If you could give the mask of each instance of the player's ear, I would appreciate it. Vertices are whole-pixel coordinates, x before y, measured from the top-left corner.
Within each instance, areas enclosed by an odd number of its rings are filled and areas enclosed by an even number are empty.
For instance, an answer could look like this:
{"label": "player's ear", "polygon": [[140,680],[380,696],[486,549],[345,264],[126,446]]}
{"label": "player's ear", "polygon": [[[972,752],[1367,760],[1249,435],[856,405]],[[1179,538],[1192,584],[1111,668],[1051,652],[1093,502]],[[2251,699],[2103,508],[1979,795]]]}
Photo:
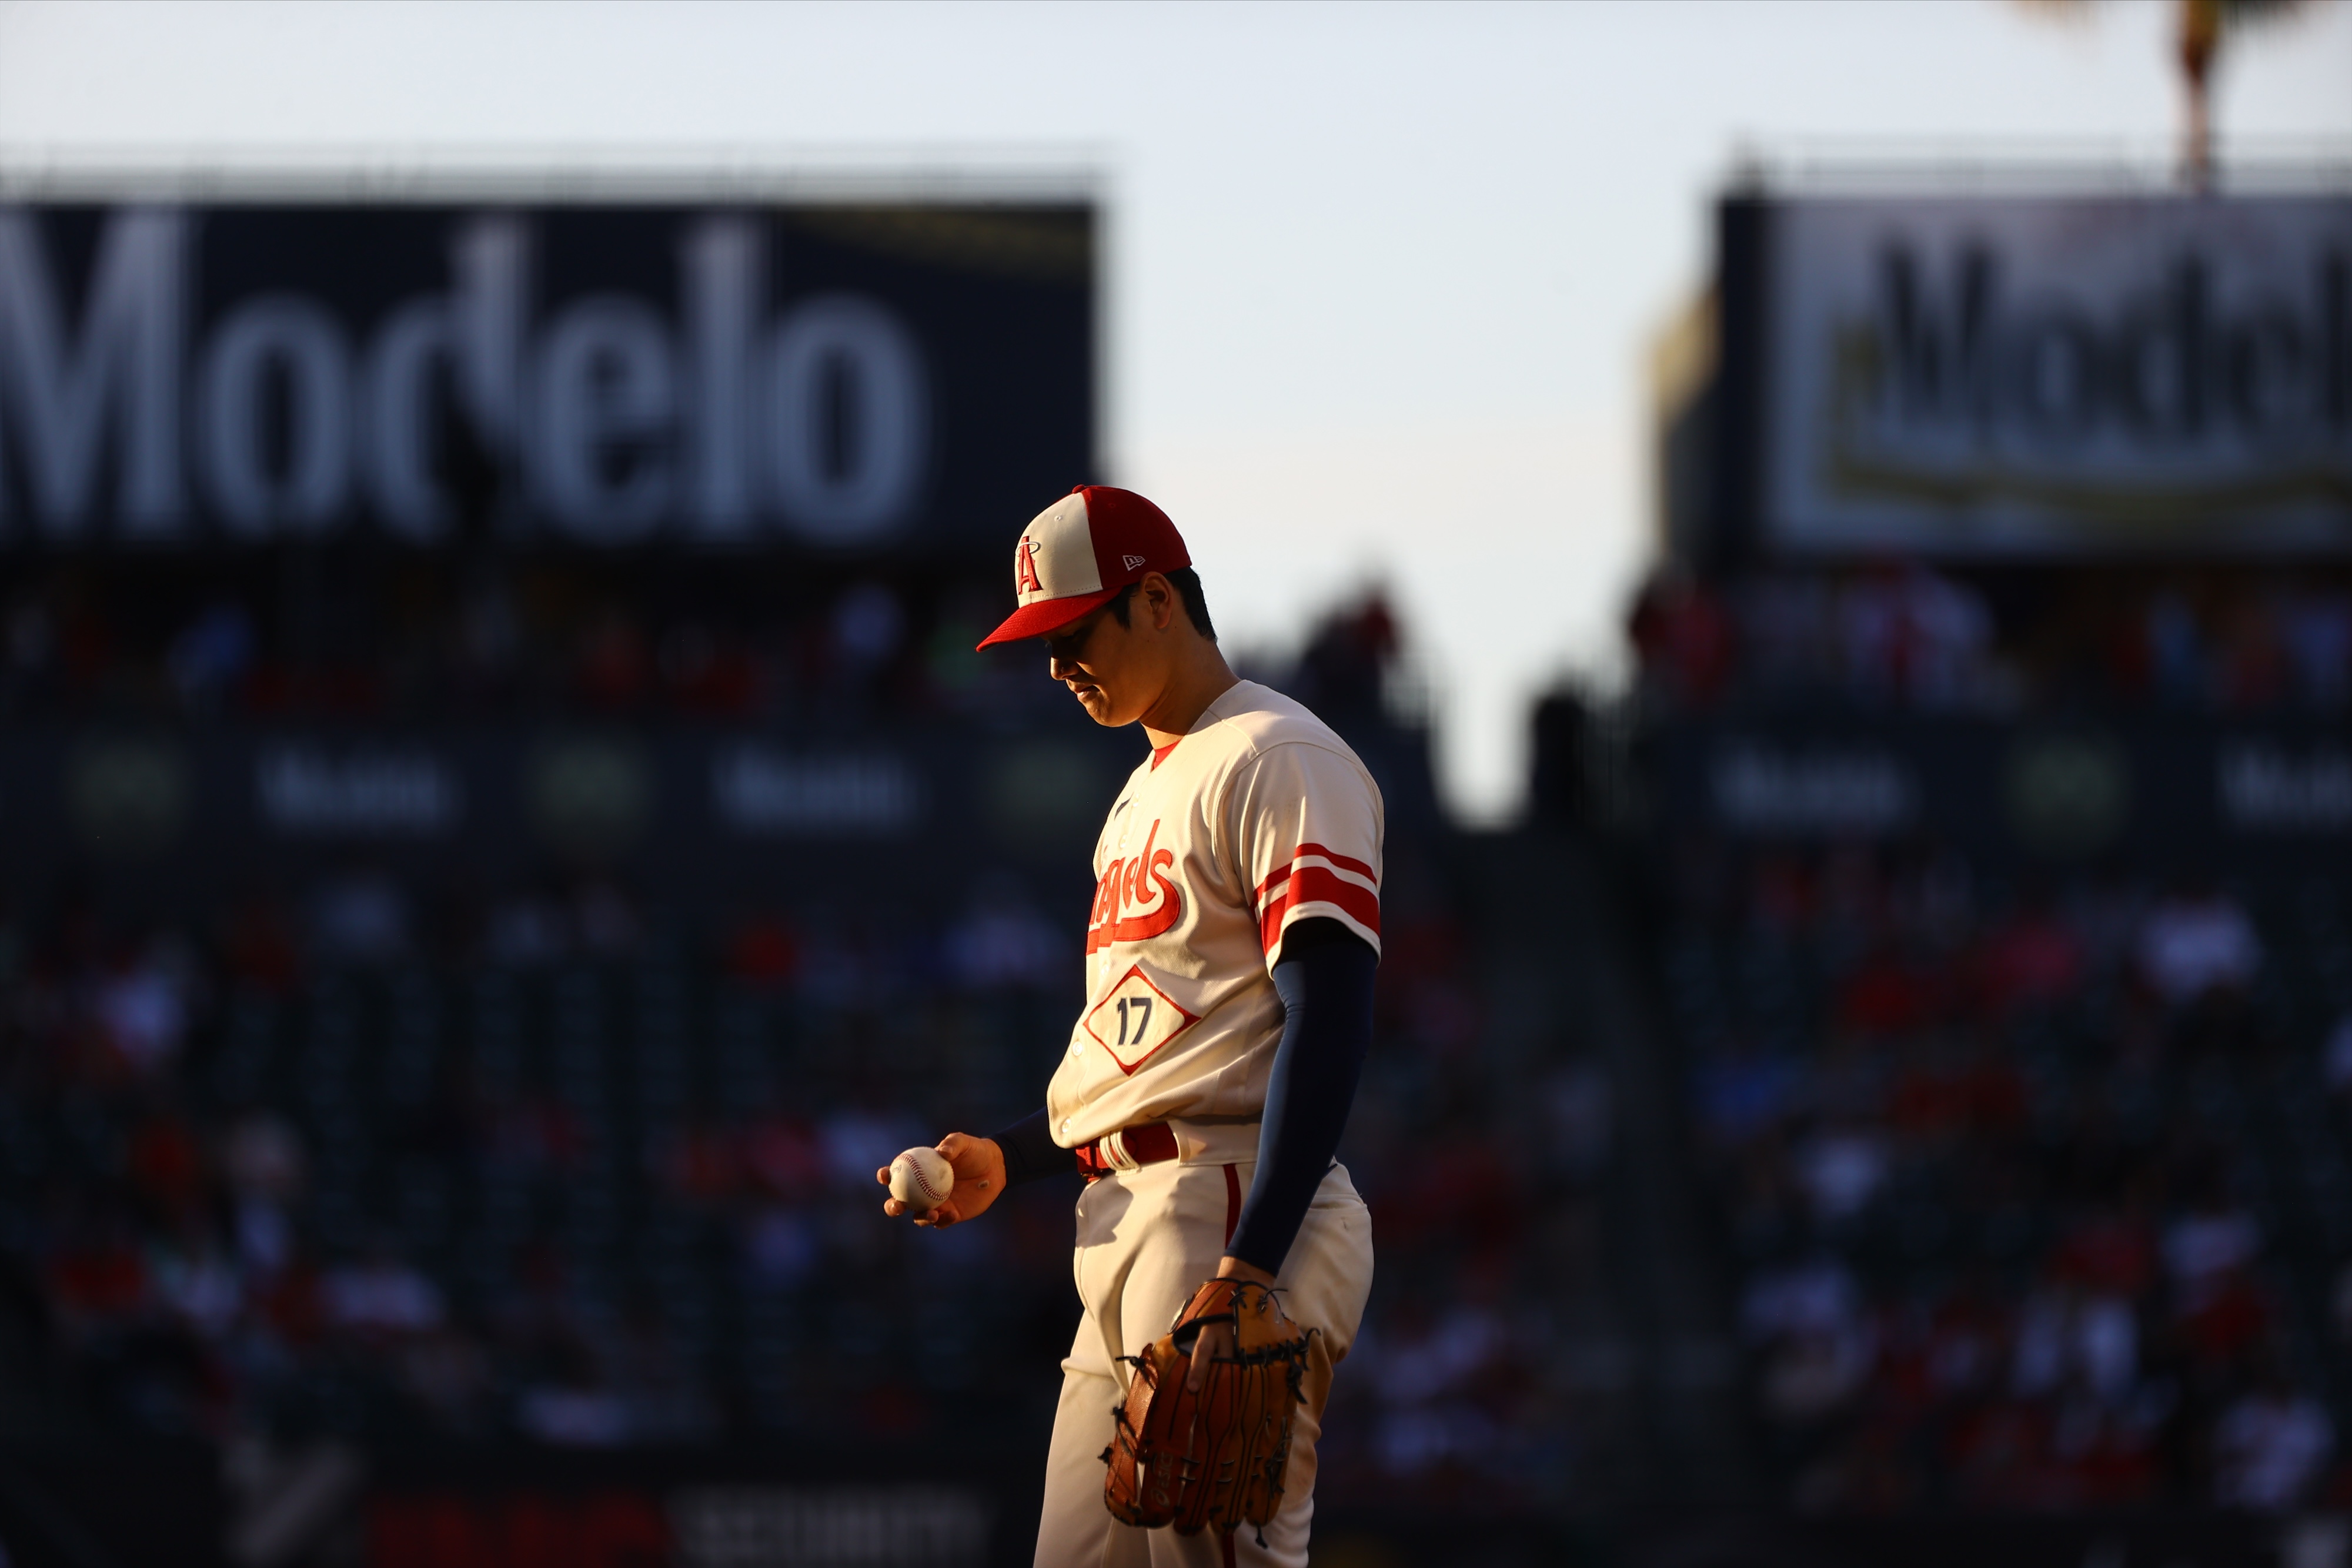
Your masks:
{"label": "player's ear", "polygon": [[1151,572],[1141,581],[1140,596],[1145,601],[1152,627],[1155,631],[1164,632],[1171,628],[1177,610],[1178,599],[1173,586],[1162,573]]}

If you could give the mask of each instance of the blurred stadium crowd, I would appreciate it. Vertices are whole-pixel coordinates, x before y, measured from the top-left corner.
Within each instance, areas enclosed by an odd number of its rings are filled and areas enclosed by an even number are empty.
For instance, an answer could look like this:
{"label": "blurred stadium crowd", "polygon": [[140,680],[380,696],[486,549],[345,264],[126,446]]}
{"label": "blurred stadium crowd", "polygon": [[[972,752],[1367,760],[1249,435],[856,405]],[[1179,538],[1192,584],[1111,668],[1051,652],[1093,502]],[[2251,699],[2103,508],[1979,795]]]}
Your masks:
{"label": "blurred stadium crowd", "polygon": [[[940,1431],[954,1418],[1047,1422],[1076,1304],[1067,1285],[1069,1183],[1022,1191],[982,1223],[934,1237],[884,1221],[871,1172],[902,1146],[1011,1122],[1034,1105],[1078,1002],[1080,904],[1059,908],[1019,872],[998,871],[895,914],[806,884],[727,912],[660,907],[615,871],[553,870],[533,886],[456,892],[354,861],[290,890],[249,889],[178,922],[135,916],[74,891],[0,909],[0,1260],[19,1312],[64,1353],[50,1398],[85,1437],[624,1448],[807,1444]],[[1378,1040],[1344,1155],[1380,1217],[1381,1285],[1325,1468],[1329,1496],[1371,1502],[1544,1498],[1559,1486],[1570,1423],[1559,1389],[1507,1373],[1553,1328],[1527,1286],[1560,1260],[1527,1246],[1533,1218],[1501,1193],[1522,1164],[1540,1162],[1598,1273],[1590,1222],[1575,1217],[1608,1152],[1609,1092],[1596,1070],[1564,1063],[1529,1097],[1486,1062],[1479,915],[1463,895],[1454,841],[1411,779],[1394,782]],[[917,616],[918,590],[852,583],[802,620],[732,636],[591,605],[572,615],[481,611],[421,630],[338,683],[283,679],[245,610],[205,608],[165,638],[63,571],[16,598],[8,626],[13,703],[180,702],[202,711],[476,692],[487,702],[694,707],[860,701],[902,714],[1066,699],[1023,659],[980,660],[951,591]],[[1396,624],[1377,598],[1332,617],[1276,681],[1320,707],[1382,768],[1425,768],[1426,734],[1397,718]],[[524,581],[513,601],[583,601]]]}
{"label": "blurred stadium crowd", "polygon": [[492,717],[571,712],[622,717],[837,723],[896,715],[1034,715],[1057,695],[1031,665],[974,653],[996,601],[958,580],[806,573],[763,563],[721,567],[688,558],[623,567],[585,555],[506,560],[372,554],[361,539],[325,570],[269,574],[234,560],[172,570],[75,560],[17,575],[0,625],[0,703],[22,716],[127,709],[198,716]]}
{"label": "blurred stadium crowd", "polygon": [[[611,1449],[810,1443],[849,1427],[877,1441],[1010,1409],[1042,1427],[1070,1322],[1063,1190],[1024,1191],[986,1223],[932,1238],[881,1222],[870,1172],[898,1148],[1025,1112],[1076,1005],[1071,912],[1009,870],[882,915],[806,884],[727,910],[663,907],[617,870],[553,866],[531,886],[457,891],[347,860],[289,889],[248,888],[181,921],[139,917],[74,889],[0,910],[0,1238],[16,1312],[66,1352],[53,1397],[93,1435]],[[1654,953],[1733,1291],[1758,1448],[1784,1500],[1811,1510],[2073,1509],[2209,1502],[2274,1508],[2352,1495],[2338,1426],[2352,1396],[2352,992],[2343,893],[2328,878],[1995,865],[1931,841],[1744,847],[1681,833],[1642,880],[1660,906]],[[1427,801],[1426,750],[1389,611],[1376,597],[1329,618],[1275,682],[1318,706],[1390,777],[1393,811],[1379,1035],[1344,1155],[1379,1216],[1381,1283],[1331,1419],[1323,1493],[1339,1509],[1542,1507],[1605,1500],[1608,1370],[1576,1336],[1625,1253],[1604,1218],[1617,1116],[1612,1075],[1561,1027],[1532,1064],[1497,1049],[1499,936],[1544,916],[1487,885]],[[474,612],[421,623],[354,674],[279,676],[270,650],[292,633],[221,601],[187,607],[163,635],[120,582],[105,596],[68,568],[19,591],[9,615],[9,700],[15,710],[179,705],[196,716],[480,703],[479,712],[972,719],[1051,714],[1061,695],[1024,663],[971,655],[980,601],[953,584],[842,582],[768,624],[708,608],[667,614],[559,563],[490,593],[500,638],[470,643]],[[2332,709],[2345,693],[2334,589],[2248,586],[2277,660],[2258,684],[2228,594],[2193,604],[2158,583],[2050,663],[2031,617],[2002,634],[1979,590],[1918,568],[1645,594],[1633,617],[1647,712],[1835,694],[1965,706],[2026,686]],[[2289,598],[2319,631],[2279,632]]]}
{"label": "blurred stadium crowd", "polygon": [[2337,1423],[2352,1388],[2352,1176],[2342,1153],[2352,1085],[2352,988],[2343,890],[2327,877],[2156,883],[2122,867],[2057,875],[2005,873],[1931,846],[1748,850],[1687,846],[1675,865],[1660,953],[1661,979],[1688,1064],[1691,1114],[1739,1279],[1737,1310],[1763,1444],[1787,1500],[1803,1508],[1879,1512],[1930,1506],[2028,1511],[2206,1504],[2277,1509],[2352,1494]]}
{"label": "blurred stadium crowd", "polygon": [[[247,887],[181,919],[143,916],[72,886],[0,909],[0,1243],[15,1315],[64,1352],[50,1398],[90,1436],[641,1451],[881,1440],[1013,1410],[1042,1430],[1070,1322],[1064,1190],[1024,1191],[984,1224],[929,1237],[881,1222],[870,1172],[898,1148],[1028,1110],[1075,1006],[1076,916],[1037,870],[969,871],[893,914],[798,881],[725,909],[665,906],[620,868],[554,864],[529,886],[452,889],[382,861],[320,860],[304,885]],[[2270,1510],[2352,1497],[2341,1424],[2352,1404],[2352,1001],[2345,894],[2325,875],[1999,864],[1933,841],[1757,845],[1671,834],[1628,890],[1655,905],[1654,963],[1730,1284],[1757,1449],[1782,1501],[1830,1512],[2229,1504]],[[1390,611],[1376,597],[1331,616],[1273,681],[1324,711],[1382,772],[1392,805],[1379,1035],[1344,1154],[1379,1218],[1381,1279],[1330,1423],[1321,1494],[1338,1510],[1553,1509],[1607,1502],[1614,1368],[1592,1304],[1644,1240],[1609,1228],[1617,1085],[1565,1019],[1530,1062],[1497,1046],[1507,935],[1556,919],[1535,893],[1486,881],[1428,796],[1425,731]],[[456,609],[370,621],[355,634],[253,612],[272,599],[66,566],[21,579],[7,612],[5,702],[16,716],[174,711],[188,721],[405,713],[1038,726],[1067,716],[1026,661],[973,655],[982,596],[952,580],[855,579],[804,591],[768,618],[699,580],[665,595],[559,558],[416,600]],[[2330,578],[2132,578],[2030,591],[1916,566],[1651,589],[1632,617],[1646,716],[1878,701],[1959,713],[2089,699],[2333,713],[2346,698],[2352,601]]]}
{"label": "blurred stadium crowd", "polygon": [[2337,713],[2352,696],[2352,581],[2342,571],[2306,566],[2292,571],[2157,570],[2123,565],[2076,572],[1980,570],[1964,575],[1913,560],[1838,570],[1773,570],[1718,584],[1666,576],[1653,582],[1634,605],[1628,630],[1651,700],[1685,710],[1830,700],[1995,716],[2081,701],[2145,703],[2215,712],[2291,710]]}

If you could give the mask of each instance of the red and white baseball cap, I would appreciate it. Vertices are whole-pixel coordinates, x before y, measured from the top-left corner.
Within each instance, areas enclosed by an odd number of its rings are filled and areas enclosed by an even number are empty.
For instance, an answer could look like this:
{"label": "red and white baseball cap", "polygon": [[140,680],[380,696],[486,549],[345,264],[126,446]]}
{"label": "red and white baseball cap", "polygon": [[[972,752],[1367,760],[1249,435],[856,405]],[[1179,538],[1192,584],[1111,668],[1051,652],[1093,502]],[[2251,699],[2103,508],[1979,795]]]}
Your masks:
{"label": "red and white baseball cap", "polygon": [[1169,572],[1192,564],[1175,526],[1157,506],[1131,491],[1103,486],[1080,486],[1031,521],[1015,548],[1014,578],[1019,609],[978,645],[982,647],[1049,633],[1082,617],[1151,571]]}

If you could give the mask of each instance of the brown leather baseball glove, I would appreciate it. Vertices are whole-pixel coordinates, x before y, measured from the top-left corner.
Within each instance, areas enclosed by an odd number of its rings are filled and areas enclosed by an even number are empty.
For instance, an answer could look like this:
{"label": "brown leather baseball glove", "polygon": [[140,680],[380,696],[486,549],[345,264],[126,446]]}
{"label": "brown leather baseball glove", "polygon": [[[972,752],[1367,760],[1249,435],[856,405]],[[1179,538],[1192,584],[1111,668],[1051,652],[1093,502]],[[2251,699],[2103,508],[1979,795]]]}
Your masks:
{"label": "brown leather baseball glove", "polygon": [[[1135,1369],[1109,1449],[1104,1500],[1114,1517],[1132,1526],[1171,1525],[1186,1535],[1212,1526],[1223,1534],[1244,1522],[1262,1528],[1279,1509],[1293,1424],[1307,1365],[1310,1333],[1289,1321],[1267,1286],[1226,1277],[1203,1283],[1179,1313],[1171,1331],[1129,1362]],[[1235,1325],[1236,1357],[1212,1364],[1197,1395],[1186,1390],[1191,1353],[1202,1323],[1221,1320]]]}

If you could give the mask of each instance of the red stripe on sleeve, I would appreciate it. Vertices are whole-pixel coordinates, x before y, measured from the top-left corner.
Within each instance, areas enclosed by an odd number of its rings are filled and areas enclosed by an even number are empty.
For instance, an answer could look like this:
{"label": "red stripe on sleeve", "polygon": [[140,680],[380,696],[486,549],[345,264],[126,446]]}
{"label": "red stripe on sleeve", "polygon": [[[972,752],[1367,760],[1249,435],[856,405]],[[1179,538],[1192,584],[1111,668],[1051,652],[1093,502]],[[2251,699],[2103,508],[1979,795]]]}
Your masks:
{"label": "red stripe on sleeve", "polygon": [[1377,894],[1320,866],[1301,867],[1261,914],[1261,951],[1271,954],[1278,945],[1287,915],[1300,905],[1315,903],[1332,904],[1374,936],[1380,935],[1380,914]]}
{"label": "red stripe on sleeve", "polygon": [[1377,936],[1380,927],[1379,904],[1377,894],[1321,867],[1310,866],[1300,869],[1291,881],[1283,901],[1290,908],[1311,903],[1331,903]]}
{"label": "red stripe on sleeve", "polygon": [[1262,952],[1272,953],[1279,940],[1284,918],[1288,907],[1287,897],[1280,897],[1269,903],[1261,914],[1261,936]]}
{"label": "red stripe on sleeve", "polygon": [[1377,884],[1379,879],[1369,863],[1337,852],[1325,846],[1312,842],[1301,844],[1294,858],[1294,862],[1300,857],[1316,856],[1327,860],[1339,868],[1356,873]]}
{"label": "red stripe on sleeve", "polygon": [[1255,898],[1261,903],[1270,891],[1302,869],[1297,862],[1309,857],[1318,857],[1339,868],[1361,876],[1377,887],[1379,878],[1366,862],[1335,852],[1319,844],[1307,843],[1297,847],[1290,862],[1276,869],[1256,887]]}

